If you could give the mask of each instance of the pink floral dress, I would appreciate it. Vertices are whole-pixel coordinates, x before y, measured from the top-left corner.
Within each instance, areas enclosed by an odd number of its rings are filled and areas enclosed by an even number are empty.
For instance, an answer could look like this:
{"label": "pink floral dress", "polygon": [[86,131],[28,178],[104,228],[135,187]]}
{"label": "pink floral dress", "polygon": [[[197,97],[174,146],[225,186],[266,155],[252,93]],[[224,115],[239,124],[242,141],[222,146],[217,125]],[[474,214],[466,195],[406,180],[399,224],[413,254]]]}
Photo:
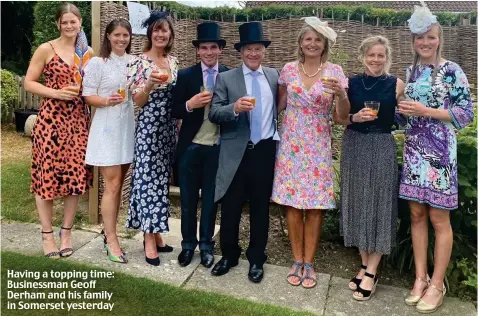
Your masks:
{"label": "pink floral dress", "polygon": [[[324,91],[322,81],[317,81],[308,91],[304,86],[299,71],[299,65],[297,61],[286,64],[280,73],[279,84],[287,87],[287,105],[280,133],[281,139],[276,159],[272,199],[276,203],[293,207],[299,209],[330,209],[335,207],[334,185],[331,144],[331,129],[329,123],[332,114],[331,110],[334,96]],[[324,76],[337,78],[343,86],[347,87],[348,83],[341,67],[327,62],[323,69]]]}

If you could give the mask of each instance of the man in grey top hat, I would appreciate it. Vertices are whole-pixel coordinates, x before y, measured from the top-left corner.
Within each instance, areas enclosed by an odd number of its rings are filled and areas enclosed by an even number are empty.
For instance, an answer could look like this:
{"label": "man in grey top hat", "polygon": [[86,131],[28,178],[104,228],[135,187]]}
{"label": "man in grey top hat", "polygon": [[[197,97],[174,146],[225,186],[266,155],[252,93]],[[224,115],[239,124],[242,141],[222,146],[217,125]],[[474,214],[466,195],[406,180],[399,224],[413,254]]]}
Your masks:
{"label": "man in grey top hat", "polygon": [[218,170],[216,178],[215,200],[221,202],[221,217],[220,244],[223,257],[214,267],[211,273],[216,276],[226,274],[230,268],[237,265],[241,250],[238,244],[238,233],[242,207],[245,201],[249,199],[250,211],[250,240],[246,255],[250,264],[248,277],[253,282],[261,282],[264,273],[263,266],[267,258],[265,251],[268,237],[269,221],[269,202],[272,191],[277,136],[277,94],[279,73],[276,69],[261,66],[266,50],[271,42],[264,39],[262,24],[257,22],[244,23],[239,27],[240,39],[234,46],[240,52],[243,63],[239,68],[218,74],[209,117],[212,122],[220,125],[221,141]]}

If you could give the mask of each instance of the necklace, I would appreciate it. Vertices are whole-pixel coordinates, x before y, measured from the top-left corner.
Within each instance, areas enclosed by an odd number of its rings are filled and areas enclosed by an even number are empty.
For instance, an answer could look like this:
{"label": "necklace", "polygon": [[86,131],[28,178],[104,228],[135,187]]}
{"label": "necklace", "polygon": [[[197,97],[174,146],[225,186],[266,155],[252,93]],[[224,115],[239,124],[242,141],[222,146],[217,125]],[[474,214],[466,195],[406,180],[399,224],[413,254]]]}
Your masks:
{"label": "necklace", "polygon": [[362,82],[364,89],[368,91],[372,89],[379,81],[384,80],[386,79],[381,77],[383,76],[380,76],[378,80],[377,78],[377,80],[371,87],[367,88],[364,82],[364,78],[362,78]]}
{"label": "necklace", "polygon": [[321,63],[317,70],[314,74],[310,75],[306,72],[304,68],[304,64],[300,62],[302,70],[305,75],[309,78],[315,77],[320,71],[322,68],[323,64],[321,61]]}

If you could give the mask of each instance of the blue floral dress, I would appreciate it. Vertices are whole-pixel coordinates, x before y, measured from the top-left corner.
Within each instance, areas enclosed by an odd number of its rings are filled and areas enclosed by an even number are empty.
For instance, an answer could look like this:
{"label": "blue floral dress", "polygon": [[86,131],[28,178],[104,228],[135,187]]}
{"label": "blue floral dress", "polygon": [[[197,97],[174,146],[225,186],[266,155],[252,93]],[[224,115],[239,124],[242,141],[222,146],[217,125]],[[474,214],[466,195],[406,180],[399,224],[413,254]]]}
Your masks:
{"label": "blue floral dress", "polygon": [[[169,188],[177,136],[177,127],[176,120],[171,116],[172,110],[172,90],[177,81],[178,62],[175,57],[168,56],[168,60],[172,79],[167,83],[157,87],[150,92],[148,102],[139,110],[136,123],[134,153],[129,207],[126,227],[140,229],[146,233],[161,233],[169,231],[168,222],[170,211]],[[151,71],[157,66],[145,55],[141,55],[129,64],[128,77],[128,83],[133,95],[141,92]]]}
{"label": "blue floral dress", "polygon": [[[406,119],[406,127],[403,160],[403,166],[399,194],[401,198],[427,204],[435,208],[450,210],[458,208],[457,153],[457,140],[455,130],[463,128],[473,120],[473,107],[467,77],[457,63],[449,61],[443,61],[439,66],[434,82],[432,82],[433,65],[418,65],[414,75],[410,79],[405,89],[405,94],[409,99],[420,102],[428,107],[447,110],[452,119],[451,123],[424,117],[411,116]],[[410,78],[411,66],[407,71],[407,78]]]}

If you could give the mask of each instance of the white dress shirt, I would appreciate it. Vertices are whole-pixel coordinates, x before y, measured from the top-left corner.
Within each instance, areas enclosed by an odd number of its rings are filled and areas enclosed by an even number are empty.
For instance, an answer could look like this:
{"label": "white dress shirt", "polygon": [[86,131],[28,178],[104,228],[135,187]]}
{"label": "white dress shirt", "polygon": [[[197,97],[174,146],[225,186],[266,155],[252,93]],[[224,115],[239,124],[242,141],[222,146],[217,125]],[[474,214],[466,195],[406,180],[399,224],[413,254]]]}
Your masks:
{"label": "white dress shirt", "polygon": [[[273,111],[274,101],[272,92],[269,84],[264,74],[262,67],[261,66],[256,70],[261,74],[257,76],[261,91],[262,118],[262,128],[261,139],[266,139],[270,138],[274,136],[274,124]],[[252,95],[252,70],[248,68],[245,64],[242,64],[242,68],[246,87],[247,94]]]}

